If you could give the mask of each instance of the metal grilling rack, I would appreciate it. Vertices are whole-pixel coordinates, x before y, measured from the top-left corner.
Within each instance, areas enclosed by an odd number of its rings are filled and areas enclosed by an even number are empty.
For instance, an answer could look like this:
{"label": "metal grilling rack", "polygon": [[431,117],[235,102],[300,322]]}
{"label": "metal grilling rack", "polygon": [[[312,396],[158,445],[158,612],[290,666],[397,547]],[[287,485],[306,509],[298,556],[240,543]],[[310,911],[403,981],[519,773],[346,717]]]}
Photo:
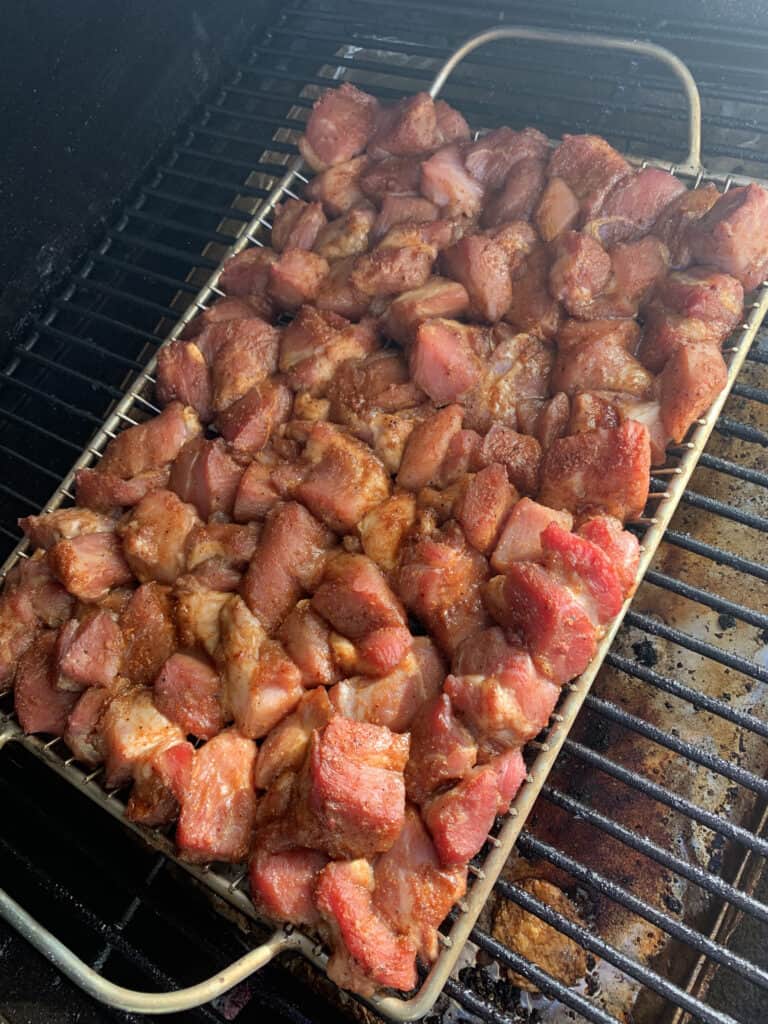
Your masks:
{"label": "metal grilling rack", "polygon": [[[540,791],[581,817],[596,814],[544,782],[561,748],[619,779],[624,768],[567,737],[583,702],[598,707],[587,692],[619,628],[618,620],[604,641],[593,666],[570,687],[530,769],[529,779],[497,834],[491,836],[482,860],[472,869],[473,880],[466,902],[454,914],[440,957],[414,997],[383,996],[373,1002],[377,1011],[393,1019],[413,1019],[428,1013],[443,988],[467,1008],[488,1013],[472,992],[463,992],[451,975],[467,938],[590,1020],[606,1021],[614,1019],[475,926],[476,919],[494,888],[685,1010],[707,1021],[724,1021],[730,1018],[704,1006],[695,996],[616,950],[512,883],[498,878]],[[296,950],[321,967],[326,959],[312,939],[290,929],[278,930],[271,939],[207,981],[190,989],[165,994],[133,992],[110,984],[85,965],[3,893],[0,906],[3,915],[85,989],[103,1001],[139,1012],[173,1012],[211,1000],[284,950]],[[725,515],[735,513],[687,490],[691,474],[730,393],[740,387],[746,398],[765,399],[759,388],[734,384],[768,306],[768,288],[763,287],[752,303],[747,320],[727,350],[729,386],[684,444],[670,451],[666,466],[653,472],[657,481],[647,517],[636,524],[643,534],[642,574],[647,570],[662,537],[705,556],[728,562],[728,554],[684,535],[672,539],[668,527],[680,499]],[[703,173],[699,160],[700,112],[696,88],[688,71],[670,52],[644,44],[577,34],[501,28],[476,37],[454,54],[435,79],[431,92],[436,95],[457,63],[478,44],[497,38],[512,37],[617,49],[661,58],[673,69],[683,83],[689,103],[689,151],[686,161],[675,166],[654,159],[693,185],[710,180],[723,190],[752,178]],[[661,918],[661,927],[714,962],[724,963],[768,988],[768,976],[727,950],[723,945],[658,912],[605,879],[596,880],[606,891],[650,920]],[[84,774],[66,755],[62,742],[23,737],[9,716],[1,740],[21,743],[118,818],[123,810],[119,798],[98,788],[97,773]],[[595,824],[652,857],[668,859],[669,866],[739,908],[767,920],[767,909],[716,877],[671,857],[641,836],[621,836],[621,826],[595,816]],[[96,459],[111,436],[146,411],[155,411],[149,396],[155,358],[151,358],[116,406],[103,428],[98,430],[72,471]],[[750,660],[684,634],[641,611],[629,611],[629,624],[692,650],[762,682],[768,681],[768,671]],[[227,255],[258,243],[271,209],[303,179],[300,160],[293,160],[271,190],[248,189],[262,200],[251,217],[240,216],[243,226]],[[640,790],[704,823],[758,855],[768,853],[768,843],[739,826],[723,822],[646,780],[632,780]],[[684,686],[646,667],[645,681],[703,705],[765,738],[768,726],[755,717],[689,690]],[[181,865],[203,884],[247,916],[255,916],[240,874]],[[654,571],[646,578],[721,612],[766,626],[765,616]],[[755,774],[678,742],[682,753],[764,796],[768,787]],[[220,261],[204,256],[189,261],[213,271],[168,337],[174,337],[216,291]],[[580,865],[526,831],[519,842],[522,851],[546,857],[578,878]],[[166,856],[174,859],[172,846],[162,835],[134,828]],[[734,565],[760,580],[768,577],[760,564],[737,558]],[[52,508],[70,497],[71,472],[46,507]],[[639,668],[615,652],[607,661],[625,672],[638,673]],[[634,728],[642,728],[617,706],[599,709]],[[739,512],[736,520],[759,530],[767,525],[757,515]],[[268,147],[276,153],[294,151],[290,144],[277,137]],[[26,358],[45,360],[33,342],[26,349]],[[755,471],[743,478],[765,486],[765,475]],[[13,552],[5,568],[24,554],[22,545]],[[157,313],[170,316],[174,310],[153,304]],[[3,379],[18,385],[12,366]],[[228,242],[225,232],[217,231],[213,241]],[[102,385],[116,400],[120,389]],[[236,210],[229,208],[220,211],[228,220]],[[51,320],[42,331],[58,332]],[[101,258],[113,259],[106,248]],[[125,363],[141,364],[117,355]]]}

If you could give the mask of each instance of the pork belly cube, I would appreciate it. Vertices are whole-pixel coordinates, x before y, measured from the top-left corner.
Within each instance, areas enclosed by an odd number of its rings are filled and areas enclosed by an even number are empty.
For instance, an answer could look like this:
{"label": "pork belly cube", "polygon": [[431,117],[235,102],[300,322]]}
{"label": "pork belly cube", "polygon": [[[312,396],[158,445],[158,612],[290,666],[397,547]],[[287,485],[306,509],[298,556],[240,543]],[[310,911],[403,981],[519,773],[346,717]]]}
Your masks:
{"label": "pork belly cube", "polygon": [[667,171],[651,166],[636,171],[618,182],[607,196],[599,211],[599,219],[611,222],[610,233],[610,245],[638,238],[650,231],[659,217],[672,201],[688,191],[684,183]]}
{"label": "pork belly cube", "polygon": [[164,466],[159,468],[145,471],[129,479],[123,479],[115,474],[88,468],[77,470],[75,474],[75,488],[78,505],[104,513],[112,512],[121,507],[132,507],[152,491],[167,487],[170,473],[170,466]]}
{"label": "pork belly cube", "polygon": [[319,687],[303,695],[295,710],[274,727],[264,739],[259,749],[255,769],[254,778],[257,789],[268,789],[282,773],[298,770],[303,763],[313,731],[322,729],[335,713],[325,689]]}
{"label": "pork belly cube", "polygon": [[[467,473],[476,472],[485,467],[485,463],[482,457],[482,437],[473,430],[461,429],[451,437],[446,454],[440,466],[436,481],[436,486],[445,489],[444,494],[455,485],[461,486],[462,481]],[[446,506],[446,514],[458,492],[456,490]]]}
{"label": "pork belly cube", "polygon": [[347,360],[362,358],[376,348],[378,337],[373,321],[366,320],[359,324],[351,324],[344,318],[332,312],[319,310],[309,306],[303,306],[291,324],[285,329],[280,348],[279,368],[287,377],[288,384],[296,390],[306,390],[315,396],[322,395],[340,365]]}
{"label": "pork belly cube", "polygon": [[273,215],[271,242],[274,250],[279,253],[286,249],[302,249],[309,250],[313,248],[319,231],[328,222],[319,202],[308,203],[302,200],[290,198],[275,208]]}
{"label": "pork belly cube", "polygon": [[560,323],[561,309],[559,302],[549,294],[548,281],[551,260],[546,247],[542,245],[533,249],[519,270],[513,275],[512,290],[512,299],[503,318],[516,327],[519,331],[531,333],[540,338],[546,339],[554,336]]}
{"label": "pork belly cube", "polygon": [[640,556],[639,541],[635,535],[623,529],[620,521],[610,516],[596,516],[589,519],[579,527],[578,534],[587,539],[604,551],[619,578],[624,597],[628,597],[636,585]]}
{"label": "pork belly cube", "polygon": [[193,576],[184,576],[178,582],[174,590],[176,617],[180,644],[187,648],[199,648],[212,657],[220,643],[220,612],[230,598],[230,594],[209,588]]}
{"label": "pork belly cube", "polygon": [[398,733],[406,732],[424,704],[439,694],[445,674],[441,659],[434,646],[427,638],[415,638],[411,649],[393,670],[376,681],[364,676],[343,680],[331,689],[329,697],[334,708],[346,718],[384,726]]}
{"label": "pork belly cube", "polygon": [[552,522],[542,533],[543,564],[554,574],[565,582],[587,612],[594,625],[599,628],[611,621],[620,611],[623,601],[623,591],[619,577],[606,553],[601,548],[582,536],[573,533]]}
{"label": "pork belly cube", "polygon": [[498,798],[498,806],[497,810],[499,814],[506,814],[509,810],[511,804],[527,775],[527,771],[521,749],[518,748],[504,751],[491,759],[489,763],[495,770],[497,774]]}
{"label": "pork belly cube", "polygon": [[307,506],[311,512],[331,529],[339,533],[348,532],[372,509],[388,497],[391,489],[389,476],[368,446],[328,423],[318,422],[312,425],[303,455],[304,475],[298,486],[293,489],[293,496]]}
{"label": "pork belly cube", "polygon": [[546,183],[546,160],[535,157],[525,157],[513,165],[501,189],[489,197],[485,204],[481,216],[481,225],[487,228],[518,220],[529,220],[536,206]]}
{"label": "pork belly cube", "polygon": [[330,631],[328,625],[312,608],[309,600],[300,600],[288,615],[280,627],[277,635],[289,656],[299,669],[303,687],[330,686],[337,680],[339,675],[334,659],[330,641]]}
{"label": "pork belly cube", "polygon": [[114,618],[106,611],[94,610],[79,620],[72,619],[61,628],[57,641],[56,654],[59,688],[77,690],[89,686],[111,686],[119,672],[123,651],[123,636]]}
{"label": "pork belly cube", "polygon": [[95,472],[113,475],[127,480],[170,463],[188,441],[200,434],[201,428],[197,415],[193,409],[178,402],[172,402],[160,414],[145,422],[124,430],[109,442]]}
{"label": "pork belly cube", "polygon": [[541,534],[553,521],[569,531],[573,526],[573,518],[569,512],[551,509],[525,496],[517,502],[505,522],[497,544],[490,559],[491,566],[496,572],[504,573],[513,562],[522,561],[539,561],[542,556]]}
{"label": "pork belly cube", "polygon": [[465,168],[459,146],[454,144],[441,148],[421,164],[420,191],[422,195],[447,212],[448,216],[459,216],[474,217],[481,209],[484,192],[483,186],[471,176]]}
{"label": "pork belly cube", "polygon": [[280,310],[292,311],[305,304],[310,303],[317,298],[322,281],[327,275],[330,268],[328,262],[317,254],[300,249],[287,249],[269,269],[268,294]]}
{"label": "pork belly cube", "polygon": [[517,493],[508,480],[506,468],[498,463],[492,463],[478,473],[468,479],[466,486],[454,504],[454,514],[470,544],[485,555],[493,548],[503,524],[517,497]]}
{"label": "pork belly cube", "polygon": [[313,248],[318,255],[330,262],[359,255],[368,249],[376,214],[367,202],[363,201],[365,205],[354,207],[345,214],[331,221],[319,232]]}
{"label": "pork belly cube", "polygon": [[697,262],[708,264],[736,277],[747,291],[753,290],[765,279],[768,266],[768,244],[765,237],[768,232],[768,193],[759,185],[751,184],[747,186],[733,188],[719,198],[707,213],[692,226],[690,233],[691,252]]}
{"label": "pork belly cube", "polygon": [[184,740],[170,746],[158,749],[139,761],[133,769],[134,782],[126,808],[126,817],[130,820],[152,828],[170,824],[178,817],[179,807],[191,779],[194,751],[192,744]]}
{"label": "pork belly cube", "polygon": [[573,135],[565,134],[561,143],[552,154],[548,167],[548,177],[561,177],[579,199],[583,217],[586,221],[600,208],[605,198],[616,183],[632,173],[632,169],[625,159],[602,138],[594,135]]}
{"label": "pork belly cube", "polygon": [[134,575],[142,582],[153,580],[170,585],[184,572],[186,563],[185,548],[188,534],[200,522],[193,506],[183,502],[172,491],[162,490],[150,494],[137,505],[125,522],[121,523],[118,531],[123,545],[123,553]]}
{"label": "pork belly cube", "polygon": [[447,405],[464,397],[476,386],[481,377],[482,365],[474,343],[478,328],[451,320],[435,319],[425,321],[418,327],[410,358],[411,373],[416,384],[438,405]]}
{"label": "pork belly cube", "polygon": [[266,292],[269,278],[269,270],[279,257],[270,247],[256,246],[245,249],[226,260],[223,270],[219,278],[218,286],[228,296],[244,297],[261,296]]}
{"label": "pork belly cube", "polygon": [[420,92],[412,96],[405,97],[392,105],[380,109],[377,115],[376,130],[368,145],[368,154],[377,160],[389,156],[409,156],[424,153],[439,144],[437,137],[437,116],[433,99],[427,92]]}
{"label": "pork belly cube", "polygon": [[413,339],[420,324],[427,320],[435,318],[446,318],[450,319],[464,315],[469,309],[469,296],[463,284],[440,277],[432,277],[423,287],[402,293],[390,303],[382,319],[382,328],[388,336],[403,345],[408,345]]}
{"label": "pork belly cube", "polygon": [[596,631],[590,616],[567,585],[546,569],[536,563],[518,562],[512,564],[505,577],[497,577],[489,583],[488,602],[504,627],[518,631],[538,670],[558,685],[562,685],[582,672],[593,658],[596,648]]}
{"label": "pork belly cube", "polygon": [[574,231],[567,231],[558,240],[554,250],[555,258],[549,273],[549,288],[551,295],[562,303],[571,315],[578,315],[589,307],[593,299],[605,289],[611,277],[611,258],[597,241],[590,236]]}
{"label": "pork belly cube", "polygon": [[431,222],[437,220],[440,214],[439,208],[427,199],[414,195],[393,195],[389,194],[384,196],[381,208],[373,226],[372,237],[374,241],[378,241],[387,235],[391,228],[400,224]]}
{"label": "pork belly cube", "polygon": [[356,257],[349,278],[349,282],[355,292],[374,298],[395,295],[424,286],[431,275],[436,253],[435,247],[422,244],[397,246],[379,246],[373,252]]}
{"label": "pork belly cube", "polygon": [[532,219],[542,240],[548,243],[553,241],[565,232],[575,227],[580,216],[580,204],[577,197],[566,182],[561,177],[551,177],[542,192]]}
{"label": "pork belly cube", "polygon": [[49,565],[48,557],[41,551],[31,557],[21,560],[8,573],[0,603],[0,679],[4,682],[12,680],[17,658],[29,646],[39,627],[43,625],[54,628],[61,626],[73,615],[75,606],[74,598],[54,576]]}
{"label": "pork belly cube", "polygon": [[693,260],[690,243],[690,233],[698,221],[709,211],[719,198],[720,194],[713,182],[695,189],[686,189],[666,206],[653,227],[653,233],[667,246],[670,256],[670,266],[677,268],[687,267]]}
{"label": "pork belly cube", "polygon": [[447,276],[464,284],[470,299],[470,316],[491,323],[498,322],[506,311],[512,298],[512,286],[509,263],[506,250],[498,241],[483,235],[465,236],[443,251],[441,258],[442,267]]}
{"label": "pork belly cube", "polygon": [[[554,390],[573,396],[581,391],[602,390],[619,391],[642,398],[650,398],[654,388],[654,378],[627,348],[625,332],[612,330],[612,324],[622,325],[625,321],[587,321],[589,325],[604,324],[604,329],[600,334],[560,351],[554,365],[551,382]],[[639,334],[637,326],[632,320],[628,324],[632,336]]]}
{"label": "pork belly cube", "polygon": [[411,635],[406,625],[404,609],[376,565],[364,555],[341,554],[328,561],[320,584],[311,599],[312,608],[332,625],[335,631],[354,643],[358,671],[368,675],[384,676],[399,663],[411,645]]}
{"label": "pork belly cube", "polygon": [[715,399],[727,384],[728,372],[727,367],[718,348],[707,344],[685,344],[679,346],[668,360],[658,379],[662,422],[668,438],[677,443],[683,440],[693,422],[705,413]]}
{"label": "pork belly cube", "polygon": [[339,368],[328,389],[329,407],[329,420],[347,426],[360,439],[370,444],[376,436],[378,412],[394,413],[417,405],[425,401],[426,396],[410,378],[407,364],[401,353],[391,350],[383,350],[361,360],[348,360]]}
{"label": "pork belly cube", "polygon": [[595,430],[559,439],[553,443],[544,456],[541,472],[541,484],[538,497],[541,503],[557,509],[565,509],[578,516],[588,513],[601,512],[615,516],[623,522],[641,514],[648,496],[650,472],[650,440],[648,427],[629,419],[616,428]]}
{"label": "pork belly cube", "polygon": [[5,591],[0,597],[0,684],[4,687],[13,680],[19,658],[35,639],[40,623],[27,593],[6,585]]}
{"label": "pork belly cube", "polygon": [[370,162],[367,156],[362,155],[328,168],[312,178],[305,187],[304,192],[308,199],[321,203],[326,214],[330,217],[339,217],[363,200],[364,196],[360,186],[360,179]]}
{"label": "pork belly cube", "polygon": [[515,660],[508,659],[506,667],[497,675],[456,675],[447,677],[445,689],[457,713],[468,724],[476,738],[482,742],[484,748],[497,751],[524,744],[535,737],[547,724],[560,696],[560,688],[537,671],[527,651],[518,648]]}
{"label": "pork belly cube", "polygon": [[435,102],[435,112],[437,125],[436,136],[436,144],[455,142],[468,142],[471,137],[470,128],[462,114],[457,110],[453,108],[445,101],[438,98]]}
{"label": "pork belly cube", "polygon": [[[220,439],[208,440],[198,437],[184,448],[173,463],[169,480],[169,487],[183,501],[192,506],[203,519],[209,519],[215,512],[229,515],[232,511],[243,468],[228,453],[225,443]],[[151,495],[144,501],[150,501],[155,495]]]}
{"label": "pork belly cube", "polygon": [[220,613],[221,640],[216,655],[224,680],[224,702],[234,717],[235,723],[242,734],[251,738],[261,738],[296,707],[303,693],[299,669],[287,655],[279,642],[269,639],[258,619],[248,609],[241,597],[233,594]]}
{"label": "pork belly cube", "polygon": [[356,264],[356,257],[347,257],[332,264],[328,274],[321,282],[314,304],[318,310],[334,313],[352,321],[357,321],[364,317],[373,299],[352,285],[351,276]]}
{"label": "pork belly cube", "polygon": [[[270,303],[264,295],[252,294],[244,296],[224,296],[215,300],[211,305],[189,321],[178,337],[183,340],[196,340],[199,335],[207,336],[206,328],[215,324],[235,319],[247,319],[255,316],[268,321],[273,313]],[[210,345],[204,340],[203,347],[208,349]],[[272,259],[276,258],[272,253]]]}
{"label": "pork belly cube", "polygon": [[466,893],[466,867],[442,868],[433,843],[416,809],[407,806],[404,826],[394,845],[379,857],[375,865],[375,881],[374,904],[397,933],[411,938],[417,948],[418,955],[430,963],[436,958],[438,951],[437,929],[455,903]]}
{"label": "pork belly cube", "polygon": [[248,320],[233,320],[217,326],[226,331],[226,339],[218,348],[212,361],[212,406],[215,412],[221,412],[277,370],[280,330],[255,317]]}
{"label": "pork belly cube", "polygon": [[358,525],[358,530],[364,553],[385,572],[392,571],[398,563],[401,543],[415,522],[416,516],[416,502],[413,495],[403,493],[394,495],[377,506],[362,519]]}
{"label": "pork belly cube", "polygon": [[327,967],[328,977],[341,987],[369,997],[381,986],[404,990],[412,989],[418,983],[415,962],[416,944],[410,936],[398,934],[373,902],[375,879],[372,865],[364,859],[329,863],[320,874],[316,889],[316,903],[330,940],[333,951]]}
{"label": "pork belly cube", "polygon": [[48,551],[49,566],[57,578],[72,595],[82,601],[93,602],[105,597],[112,588],[122,586],[130,582],[132,578],[131,571],[123,555],[120,543],[114,533],[81,534],[69,540],[61,540]]}
{"label": "pork belly cube", "polygon": [[220,699],[221,681],[217,672],[206,662],[196,657],[177,651],[166,661],[154,683],[154,698],[157,709],[170,720],[180,726],[184,733],[208,740],[222,730],[224,723],[224,716]]}
{"label": "pork belly cube", "polygon": [[116,693],[105,707],[101,717],[101,727],[106,758],[104,783],[107,788],[118,788],[131,780],[134,768],[141,760],[157,749],[182,742],[185,738],[180,728],[160,713],[154,702],[151,689],[140,686],[128,686]]}
{"label": "pork belly cube", "polygon": [[169,589],[156,582],[150,582],[142,585],[135,590],[120,617],[119,623],[124,641],[124,647],[120,675],[137,684],[148,685],[154,680],[164,663],[175,650],[177,638],[173,614],[173,608]]}
{"label": "pork belly cube", "polygon": [[707,321],[670,312],[652,302],[644,313],[644,323],[642,339],[637,351],[638,359],[651,373],[659,374],[675,351],[684,346],[701,344],[714,347],[720,345],[727,334],[717,322]]}
{"label": "pork belly cube", "polygon": [[322,171],[329,167],[346,162],[364,151],[374,130],[379,109],[378,101],[372,96],[358,89],[350,83],[344,82],[339,87],[326,90],[315,103],[306,125],[304,136],[299,140],[299,147],[303,157],[314,170]]}
{"label": "pork belly cube", "polygon": [[61,735],[65,730],[68,718],[78,700],[79,693],[57,688],[56,640],[57,636],[55,630],[45,630],[36,636],[19,658],[15,676],[14,697],[14,708],[22,730],[27,734],[40,732]]}
{"label": "pork belly cube", "polygon": [[504,466],[509,480],[516,490],[524,494],[531,494],[537,491],[542,456],[541,447],[535,438],[521,434],[499,424],[494,424],[484,438],[481,453],[484,464],[498,463]]}
{"label": "pork belly cube", "polygon": [[163,407],[175,401],[194,409],[201,423],[208,423],[213,418],[211,374],[208,364],[200,348],[193,341],[183,341],[177,339],[170,342],[158,352],[156,372],[156,398]]}
{"label": "pork belly cube", "polygon": [[189,571],[194,570],[212,559],[219,559],[241,569],[249,562],[258,544],[261,529],[259,524],[253,523],[246,525],[213,522],[195,526],[188,536],[185,549],[186,564]]}
{"label": "pork belly cube", "polygon": [[536,129],[527,128],[519,132],[513,130],[505,125],[482,136],[464,150],[464,163],[467,170],[483,187],[489,190],[497,190],[503,186],[513,168],[523,159],[544,159],[549,153],[549,146],[546,137]]}
{"label": "pork belly cube", "polygon": [[443,693],[424,705],[413,721],[411,728],[410,756],[405,769],[405,779],[408,798],[416,803],[422,804],[439,787],[462,778],[471,770],[477,759],[477,744],[472,734],[455,716],[449,695]]}
{"label": "pork belly cube", "polygon": [[360,178],[360,188],[366,197],[380,205],[389,197],[418,196],[422,162],[420,157],[388,157],[368,164]]}
{"label": "pork belly cube", "polygon": [[223,438],[235,451],[255,455],[267,445],[274,430],[289,418],[292,402],[292,395],[286,386],[266,379],[258,384],[229,406],[218,418],[218,428]]}
{"label": "pork belly cube", "polygon": [[296,844],[322,850],[333,858],[371,857],[391,847],[404,823],[405,795],[403,772],[408,756],[409,737],[395,734],[385,727],[349,720],[336,714],[324,728],[313,732],[292,808]]}
{"label": "pork belly cube", "polygon": [[180,814],[176,834],[176,842],[183,859],[198,863],[220,861],[237,863],[244,861],[248,855],[256,813],[256,797],[253,785],[253,772],[257,749],[253,741],[240,735],[236,729],[226,729],[195,751],[190,780],[182,797]]}
{"label": "pork belly cube", "polygon": [[251,897],[258,910],[272,920],[300,925],[315,926],[320,922],[320,915],[315,903],[315,890],[320,873],[328,863],[328,859],[323,853],[305,848],[298,848],[275,853],[263,849],[255,849],[249,865],[249,880]]}
{"label": "pork belly cube", "polygon": [[406,445],[416,426],[427,418],[431,407],[424,404],[398,413],[385,413],[377,410],[373,415],[371,424],[372,438],[371,445],[375,453],[390,474],[398,474],[401,465]]}
{"label": "pork belly cube", "polygon": [[467,547],[461,535],[445,533],[419,539],[405,550],[397,576],[396,589],[405,606],[420,619],[438,645],[446,654],[451,655],[466,637],[487,624],[481,596],[481,586],[487,576],[487,564],[483,556]]}
{"label": "pork belly cube", "polygon": [[257,548],[243,582],[242,592],[248,606],[269,633],[273,632],[285,618],[305,590],[313,590],[321,577],[327,552],[332,542],[331,534],[301,504],[291,502],[278,505],[267,519]]}
{"label": "pork belly cube", "polygon": [[275,465],[254,460],[248,466],[240,478],[232,512],[235,521],[241,523],[264,519],[281,499],[281,492],[274,483],[272,476]]}
{"label": "pork belly cube", "polygon": [[39,515],[31,515],[18,520],[18,524],[33,546],[47,550],[62,540],[93,533],[109,533],[115,531],[116,523],[114,518],[88,509],[75,506],[71,508],[61,508]]}
{"label": "pork belly cube", "polygon": [[616,245],[610,252],[611,266],[611,281],[601,294],[595,296],[591,301],[573,308],[574,315],[589,320],[602,318],[629,317],[635,316],[656,285],[666,273],[668,266],[668,254],[665,246],[653,234],[635,241]]}
{"label": "pork belly cube", "polygon": [[567,433],[571,410],[571,403],[568,396],[564,392],[559,392],[541,406],[537,412],[534,429],[534,435],[539,442],[543,451],[547,450],[553,442]]}
{"label": "pork belly cube", "polygon": [[75,694],[76,702],[67,719],[63,737],[72,754],[81,764],[92,768],[104,762],[105,754],[104,742],[100,729],[100,724],[102,713],[112,697],[112,690],[98,686],[86,688],[81,694]]}

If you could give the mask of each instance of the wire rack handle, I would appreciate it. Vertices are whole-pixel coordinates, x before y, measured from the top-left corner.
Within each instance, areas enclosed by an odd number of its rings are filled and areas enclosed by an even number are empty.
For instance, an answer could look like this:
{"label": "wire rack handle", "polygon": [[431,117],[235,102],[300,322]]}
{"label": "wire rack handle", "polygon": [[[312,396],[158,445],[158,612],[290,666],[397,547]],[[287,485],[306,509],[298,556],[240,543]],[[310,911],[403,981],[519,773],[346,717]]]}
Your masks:
{"label": "wire rack handle", "polygon": [[522,26],[507,26],[491,29],[471,37],[452,54],[437,73],[429,91],[433,98],[437,97],[453,71],[462,60],[476,49],[490,42],[507,39],[547,42],[588,48],[621,51],[636,55],[654,58],[668,67],[680,82],[686,98],[688,118],[688,152],[686,160],[677,166],[680,171],[695,175],[701,171],[701,104],[699,92],[694,77],[685,63],[671,51],[655,44],[637,40],[603,36],[595,34],[533,28]]}

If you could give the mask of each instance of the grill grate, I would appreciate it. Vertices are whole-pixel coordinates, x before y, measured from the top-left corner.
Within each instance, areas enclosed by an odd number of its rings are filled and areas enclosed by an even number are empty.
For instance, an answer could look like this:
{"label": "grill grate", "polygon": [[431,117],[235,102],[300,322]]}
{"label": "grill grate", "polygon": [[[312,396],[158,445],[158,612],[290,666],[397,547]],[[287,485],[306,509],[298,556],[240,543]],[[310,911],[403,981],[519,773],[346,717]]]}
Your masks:
{"label": "grill grate", "polygon": [[[673,529],[611,656],[610,677],[586,699],[586,713],[517,848],[524,857],[549,865],[632,916],[665,931],[680,943],[765,989],[766,975],[708,936],[723,901],[765,923],[768,910],[738,885],[744,852],[767,852],[759,831],[764,763],[750,745],[768,735],[758,701],[765,683],[768,607],[752,581],[768,579],[758,540],[765,529],[765,374],[766,348],[757,347],[716,428],[712,452],[706,454]],[[31,336],[18,346],[0,379],[0,530],[11,546],[18,539],[15,518],[43,505],[137,368],[153,353],[173,317],[218,261],[200,252],[207,243],[228,245],[234,236],[222,230],[222,217],[236,227],[281,174],[293,149],[286,132],[298,129],[310,104],[305,84],[324,84],[337,66],[382,97],[399,95],[430,81],[436,64],[467,34],[505,17],[499,9],[450,9],[451,32],[437,37],[434,26],[448,8],[438,3],[409,7],[409,28],[402,27],[404,4],[366,2],[354,5],[293,4],[192,127],[181,130],[167,160],[146,183]],[[623,67],[607,58],[587,81],[569,51],[529,49],[511,65],[503,48],[466,61],[444,94],[486,125],[535,123],[554,133],[590,127],[627,150],[675,157],[684,124],[669,83],[640,63],[627,83]],[[765,172],[754,157],[766,148],[758,100],[762,71],[753,46],[765,33],[668,24],[654,37],[687,59],[703,88],[706,154],[732,158],[727,170]],[[19,866],[46,895],[62,903],[88,942],[100,938],[91,962],[127,965],[135,984],[168,987],[196,979],[162,969],[147,953],[146,929],[138,939],[126,940],[135,916],[151,916],[164,897],[155,894],[172,871],[150,857],[130,887],[117,885],[124,904],[90,909],[40,868],[35,846]],[[489,921],[482,922],[470,939],[493,962],[487,978],[468,967],[446,989],[447,997],[484,1021],[528,1020],[530,1005],[513,994],[499,969],[509,968],[537,982],[542,991],[591,1022],[621,1020],[619,1008],[599,992],[570,989],[496,940]],[[646,996],[646,1019],[672,1019],[675,1005],[708,1022],[734,1019],[696,999],[697,980],[627,953],[610,927],[583,929],[532,896],[510,878],[497,884],[496,896],[514,901],[666,1001],[666,1010]],[[692,923],[680,919],[668,904],[645,897],[635,877],[609,866],[600,872],[570,843],[548,841],[554,811],[605,844],[619,844],[629,860],[640,857],[711,898]],[[648,741],[643,749],[664,750],[688,771],[725,779],[755,800],[732,799],[738,814],[724,816],[702,805],[701,793],[684,795],[623,762],[629,733]],[[730,725],[744,748],[730,759],[720,743],[707,750],[633,704],[628,691],[667,697],[681,721],[703,715]],[[599,790],[604,785],[679,823],[701,822],[710,861],[628,821],[621,799],[606,805]],[[568,11],[517,4],[505,10],[509,20],[562,25]],[[581,11],[578,29],[632,34],[624,15]],[[23,755],[14,751],[0,779],[24,824],[32,804],[23,798],[25,786],[9,784]],[[201,943],[197,933],[199,975],[224,956],[218,937],[225,929],[210,921],[217,942]],[[707,689],[712,666],[733,678],[734,700]],[[274,1012],[300,1014],[298,997],[282,983],[289,996]],[[17,859],[23,836],[2,843],[2,859]],[[723,574],[719,593],[708,583],[713,565]],[[697,627],[721,618],[720,638]],[[165,911],[164,926],[178,927],[178,915]],[[512,82],[513,89],[494,90],[494,78]],[[678,611],[686,603],[697,608],[692,618]],[[100,871],[106,862],[100,851],[91,865]],[[656,609],[675,609],[665,624]],[[546,59],[559,64],[555,83]],[[206,1008],[199,1019],[223,1019]],[[37,792],[50,793],[48,775]],[[269,979],[280,991],[277,968]]]}

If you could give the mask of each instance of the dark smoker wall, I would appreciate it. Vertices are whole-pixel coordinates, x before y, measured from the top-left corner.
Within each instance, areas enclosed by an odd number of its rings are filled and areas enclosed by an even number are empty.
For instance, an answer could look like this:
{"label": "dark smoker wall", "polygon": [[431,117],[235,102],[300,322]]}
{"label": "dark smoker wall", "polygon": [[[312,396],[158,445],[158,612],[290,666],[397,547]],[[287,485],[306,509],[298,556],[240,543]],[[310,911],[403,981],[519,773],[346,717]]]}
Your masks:
{"label": "dark smoker wall", "polygon": [[98,0],[20,0],[2,4],[0,37],[0,358],[11,334],[18,333],[20,318],[33,307],[39,310],[75,257],[79,256],[125,192],[197,100],[217,81],[227,60],[235,57],[268,9],[268,0],[208,0],[131,0],[127,3]]}

